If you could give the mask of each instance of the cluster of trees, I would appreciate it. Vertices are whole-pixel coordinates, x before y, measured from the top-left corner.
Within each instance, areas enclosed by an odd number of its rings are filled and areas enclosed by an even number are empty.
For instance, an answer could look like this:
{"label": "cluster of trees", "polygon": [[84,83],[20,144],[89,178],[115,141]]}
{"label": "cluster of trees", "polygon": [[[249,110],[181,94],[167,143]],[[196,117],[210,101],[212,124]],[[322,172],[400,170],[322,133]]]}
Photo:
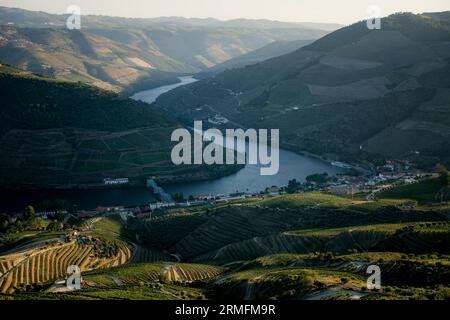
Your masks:
{"label": "cluster of trees", "polygon": [[41,231],[46,230],[55,231],[59,231],[64,229],[64,225],[62,222],[65,216],[61,213],[57,213],[52,221],[45,220],[41,218],[36,217],[36,212],[33,206],[29,205],[23,211],[22,217],[15,220],[12,219],[11,216],[5,213],[0,213],[0,232],[7,234],[13,234],[25,231]]}
{"label": "cluster of trees", "polygon": [[23,219],[13,221],[8,214],[4,213],[0,213],[0,231],[7,233],[15,233],[20,232],[26,230],[38,230],[46,227],[42,223],[41,219],[35,219],[35,209],[31,206],[27,206],[23,212]]}
{"label": "cluster of trees", "polygon": [[[324,172],[325,173],[319,173],[310,175],[306,177],[306,180],[307,184],[317,183],[318,184],[324,184],[335,178],[329,176],[328,173]],[[297,192],[302,186],[302,183],[296,180],[297,179],[293,179],[288,182],[288,186],[284,187],[284,191],[289,194],[293,194]]]}
{"label": "cluster of trees", "polygon": [[320,184],[328,183],[327,182],[329,178],[329,177],[328,173],[324,172],[325,173],[317,174],[310,175],[306,177],[306,181],[310,183],[314,182]]}

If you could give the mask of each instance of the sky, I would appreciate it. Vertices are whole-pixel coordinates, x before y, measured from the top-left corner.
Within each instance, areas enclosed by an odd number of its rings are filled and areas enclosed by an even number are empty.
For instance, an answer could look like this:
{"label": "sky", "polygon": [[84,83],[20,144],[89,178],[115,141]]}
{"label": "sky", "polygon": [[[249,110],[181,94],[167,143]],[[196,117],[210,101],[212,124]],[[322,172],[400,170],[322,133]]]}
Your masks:
{"label": "sky", "polygon": [[209,17],[225,20],[238,18],[259,19],[265,19],[296,22],[323,22],[348,24],[368,18],[367,8],[372,5],[376,5],[380,7],[384,16],[401,11],[415,12],[450,11],[450,0],[307,0],[175,0],[45,0],[0,0],[0,6],[12,7],[43,11],[51,13],[65,13],[67,8],[71,5],[76,5],[80,7],[83,14],[89,14],[115,16],[147,18],[165,16],[175,16],[204,18]]}

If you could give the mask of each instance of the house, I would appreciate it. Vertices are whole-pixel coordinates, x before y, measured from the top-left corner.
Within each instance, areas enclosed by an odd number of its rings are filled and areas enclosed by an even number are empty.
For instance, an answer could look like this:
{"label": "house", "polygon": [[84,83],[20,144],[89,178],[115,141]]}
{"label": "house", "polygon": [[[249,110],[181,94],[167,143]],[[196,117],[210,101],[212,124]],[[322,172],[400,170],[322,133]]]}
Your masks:
{"label": "house", "polygon": [[129,182],[129,178],[115,178],[117,179],[109,178],[105,178],[104,180],[104,184],[107,185],[119,185],[128,184]]}
{"label": "house", "polygon": [[155,210],[157,209],[164,208],[175,207],[176,205],[176,203],[174,202],[156,202],[158,203],[153,203],[149,205],[151,210]]}
{"label": "house", "polygon": [[194,198],[198,200],[200,201],[204,201],[215,200],[215,196],[211,194],[206,194],[208,195],[199,195]]}
{"label": "house", "polygon": [[105,213],[116,212],[124,210],[125,207],[123,206],[114,206],[112,207],[97,207],[96,211],[100,213]]}

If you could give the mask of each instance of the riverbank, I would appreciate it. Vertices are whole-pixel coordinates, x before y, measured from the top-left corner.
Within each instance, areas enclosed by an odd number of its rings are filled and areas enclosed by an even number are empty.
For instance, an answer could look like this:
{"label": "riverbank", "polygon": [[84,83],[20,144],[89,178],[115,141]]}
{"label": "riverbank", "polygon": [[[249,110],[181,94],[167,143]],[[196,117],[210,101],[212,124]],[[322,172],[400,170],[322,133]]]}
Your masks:
{"label": "riverbank", "polygon": [[[239,166],[235,165],[219,166],[209,166],[201,170],[197,167],[190,166],[185,169],[178,167],[176,171],[162,173],[157,171],[147,174],[142,174],[129,172],[121,174],[120,178],[129,179],[130,184],[124,185],[108,186],[103,183],[103,174],[90,181],[97,181],[96,183],[86,184],[70,184],[52,185],[50,189],[47,185],[35,185],[11,186],[8,197],[4,197],[4,203],[8,204],[13,198],[18,209],[23,209],[26,205],[41,202],[45,200],[64,199],[70,200],[75,206],[87,208],[120,204],[130,205],[148,203],[153,200],[146,185],[147,178],[152,178],[170,194],[182,194],[187,197],[208,194],[231,194],[241,192],[249,193],[258,192],[274,186],[286,186],[290,180],[295,179],[300,182],[305,181],[306,177],[313,174],[327,172],[330,176],[342,172],[341,168],[333,167],[328,163],[313,157],[307,157],[288,151],[280,149],[280,172],[274,176],[260,176],[260,166],[256,165]],[[192,76],[181,77],[179,83],[143,91],[133,95],[133,99],[139,100],[149,103],[156,100],[160,95],[180,86],[198,81]]]}

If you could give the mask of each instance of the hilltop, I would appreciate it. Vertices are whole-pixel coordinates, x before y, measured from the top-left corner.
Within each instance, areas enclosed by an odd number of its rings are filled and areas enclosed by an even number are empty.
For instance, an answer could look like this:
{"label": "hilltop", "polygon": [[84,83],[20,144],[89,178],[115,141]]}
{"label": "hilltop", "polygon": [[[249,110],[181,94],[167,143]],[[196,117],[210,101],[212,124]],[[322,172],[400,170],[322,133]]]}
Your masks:
{"label": "hilltop", "polygon": [[268,128],[280,128],[283,147],[300,152],[305,151],[344,161],[372,161],[389,158],[403,158],[413,160],[424,166],[430,166],[440,161],[449,162],[450,110],[450,84],[449,80],[450,52],[448,45],[450,38],[450,25],[446,13],[419,15],[401,13],[382,19],[382,30],[369,30],[363,21],[338,30],[294,52],[245,67],[226,71],[215,76],[161,96],[155,104],[172,113],[184,122],[211,118],[218,114],[243,127]]}

